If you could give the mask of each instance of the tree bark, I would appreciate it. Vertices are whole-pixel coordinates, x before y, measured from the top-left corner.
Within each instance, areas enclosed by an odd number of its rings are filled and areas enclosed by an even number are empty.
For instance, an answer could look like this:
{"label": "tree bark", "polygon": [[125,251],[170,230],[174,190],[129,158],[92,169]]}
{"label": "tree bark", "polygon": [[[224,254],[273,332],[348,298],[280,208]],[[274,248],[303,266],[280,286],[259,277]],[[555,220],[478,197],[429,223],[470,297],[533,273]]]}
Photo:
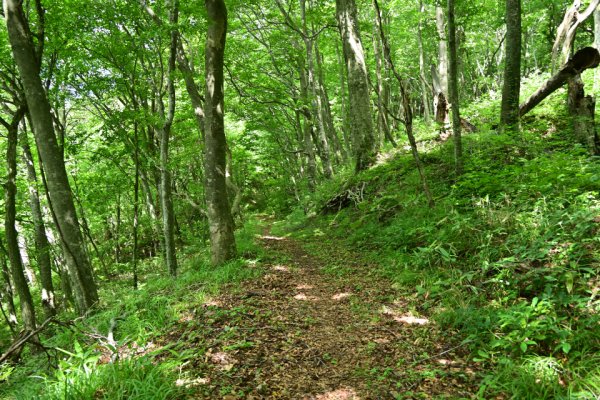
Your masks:
{"label": "tree bark", "polygon": [[429,101],[429,93],[431,88],[426,77],[425,60],[425,55],[423,46],[422,31],[422,17],[425,12],[425,6],[422,0],[419,1],[419,22],[417,30],[417,37],[419,52],[419,75],[421,82],[421,87],[423,106],[424,119],[426,123],[431,123],[431,105]]}
{"label": "tree bark", "polygon": [[6,159],[8,175],[5,185],[5,219],[4,224],[8,256],[10,263],[12,276],[15,288],[19,298],[21,311],[21,315],[25,329],[32,331],[36,329],[35,307],[24,272],[24,268],[19,247],[18,236],[15,224],[16,222],[16,196],[17,188],[16,184],[17,168],[17,153],[18,133],[19,125],[25,113],[25,108],[21,107],[15,114],[11,123],[7,131],[7,142]]}
{"label": "tree bark", "polygon": [[447,41],[444,17],[444,9],[440,6],[436,6],[436,25],[439,38],[438,47],[438,62],[437,71],[433,74],[434,88],[435,92],[434,105],[436,116],[436,122],[441,125],[445,130],[445,126],[448,122],[448,111],[449,107],[448,100],[448,60]]}
{"label": "tree bark", "polygon": [[552,93],[566,83],[568,79],[582,73],[585,69],[596,68],[600,63],[600,54],[597,49],[591,47],[587,47],[580,50],[565,64],[561,70],[550,78],[534,93],[530,97],[527,101],[520,105],[519,109],[519,113],[521,117],[525,115]]}
{"label": "tree bark", "polygon": [[506,50],[506,57],[504,73],[504,80],[502,93],[501,114],[501,126],[507,129],[517,131],[519,122],[519,103],[520,91],[521,69],[521,44],[522,40],[521,23],[521,0],[506,0],[506,8],[505,17],[507,28],[507,33],[505,42]]}
{"label": "tree bark", "polygon": [[18,323],[14,300],[13,291],[10,276],[10,272],[6,260],[7,252],[2,242],[0,240],[0,264],[2,279],[0,290],[0,300],[6,304],[8,315],[5,315],[5,319],[9,327],[14,335]]}
{"label": "tree bark", "polygon": [[324,81],[323,60],[322,54],[319,52],[318,42],[315,42],[315,55],[317,63],[319,94],[321,98],[323,115],[322,117],[325,122],[327,132],[327,136],[332,144],[335,150],[336,163],[339,164],[346,161],[347,155],[342,145],[335,128],[333,118],[328,92]]}
{"label": "tree bark", "polygon": [[460,113],[459,106],[458,80],[457,61],[456,27],[455,22],[455,9],[454,0],[447,0],[448,16],[448,40],[449,62],[448,66],[449,88],[449,92],[452,114],[452,120],[454,144],[454,150],[455,170],[456,176],[462,175],[463,169],[463,162]]}
{"label": "tree bark", "polygon": [[310,108],[308,107],[309,101],[309,91],[307,74],[305,68],[305,64],[304,57],[297,57],[297,65],[300,83],[300,103],[301,109],[299,112],[303,118],[302,131],[300,136],[306,158],[306,171],[308,187],[311,192],[315,190],[316,184],[317,169],[313,143],[312,138],[312,132],[314,128],[312,114]]}
{"label": "tree bark", "polygon": [[224,0],[204,0],[208,18],[208,28],[205,51],[206,108],[205,125],[205,155],[206,196],[211,242],[211,260],[214,266],[232,259],[236,256],[236,247],[234,235],[234,223],[231,213],[226,184],[226,139],[224,127],[224,78],[223,73],[227,26],[227,12]]}
{"label": "tree bark", "polygon": [[38,150],[47,175],[48,195],[60,235],[71,277],[74,286],[78,312],[83,314],[98,301],[98,292],[94,281],[91,263],[87,256],[65,167],[64,160],[57,142],[49,102],[39,75],[39,64],[31,37],[27,20],[23,11],[21,2],[17,0],[4,0],[4,12],[7,23],[8,34],[14,58],[19,71],[33,125]]}
{"label": "tree bark", "polygon": [[50,245],[46,233],[46,229],[41,209],[38,186],[37,175],[33,158],[25,129],[23,129],[21,135],[20,141],[23,152],[23,160],[26,166],[29,191],[29,200],[32,220],[34,228],[34,237],[36,252],[36,258],[40,274],[40,278],[42,289],[42,305],[44,310],[45,318],[50,318],[56,314],[55,293],[52,280],[52,276],[50,252]]}
{"label": "tree bark", "polygon": [[164,250],[164,258],[169,274],[174,278],[177,274],[177,263],[174,228],[175,222],[172,195],[171,172],[169,166],[169,144],[172,124],[174,119],[175,109],[175,96],[174,75],[176,63],[178,36],[178,32],[176,28],[178,17],[178,0],[173,0],[172,2],[169,20],[171,28],[171,36],[169,58],[166,76],[167,76],[168,109],[165,114],[163,99],[161,94],[158,95],[158,105],[160,114],[165,123],[159,128],[160,142],[160,203],[161,209]]}
{"label": "tree bark", "polygon": [[350,125],[355,161],[355,171],[359,172],[368,168],[374,163],[376,158],[375,143],[368,77],[358,23],[355,0],[336,0],[336,14],[342,41],[348,79],[349,109]]}
{"label": "tree bark", "polygon": [[587,147],[591,155],[600,155],[600,145],[595,124],[595,99],[591,96],[585,96],[584,85],[580,73],[569,79],[568,92],[568,104],[569,110],[573,119],[574,134],[579,142]]}
{"label": "tree bark", "polygon": [[572,6],[566,11],[562,22],[558,28],[552,50],[552,71],[555,72],[569,57],[575,38],[578,27],[591,16],[600,4],[600,0],[591,0],[585,11],[581,13],[579,11],[582,5],[581,0],[574,0]]}
{"label": "tree bark", "polygon": [[379,132],[377,140],[378,144],[377,148],[378,150],[382,135],[394,148],[398,146],[391,134],[388,119],[388,115],[387,111],[388,105],[386,101],[389,96],[386,92],[386,85],[384,77],[385,71],[380,40],[377,31],[377,26],[375,26],[375,33],[373,37],[373,45],[376,64],[377,92],[377,109],[378,113],[377,118],[377,125]]}
{"label": "tree bark", "polygon": [[309,33],[306,18],[306,7],[305,0],[300,0],[300,8],[302,24],[302,37],[305,45],[307,69],[307,82],[311,95],[310,102],[314,111],[313,114],[317,123],[316,136],[318,139],[318,146],[319,154],[322,164],[324,178],[330,179],[333,175],[333,170],[331,160],[331,155],[330,144],[327,138],[325,123],[323,119],[323,107],[320,95],[318,90],[314,64],[314,41],[312,32]]}

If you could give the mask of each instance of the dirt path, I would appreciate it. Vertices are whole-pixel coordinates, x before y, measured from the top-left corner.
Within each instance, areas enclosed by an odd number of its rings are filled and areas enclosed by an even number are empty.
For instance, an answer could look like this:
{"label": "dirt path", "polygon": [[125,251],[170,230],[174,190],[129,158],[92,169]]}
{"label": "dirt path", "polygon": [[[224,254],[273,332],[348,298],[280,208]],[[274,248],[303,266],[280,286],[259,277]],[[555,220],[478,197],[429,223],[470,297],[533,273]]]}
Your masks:
{"label": "dirt path", "polygon": [[300,243],[292,239],[264,235],[260,239],[273,258],[266,266],[268,273],[259,279],[245,283],[233,293],[226,293],[200,309],[192,310],[172,334],[170,339],[184,344],[191,357],[183,364],[181,383],[194,388],[193,398],[258,399],[353,399],[470,398],[474,391],[473,383],[474,373],[461,359],[451,344],[446,344],[442,333],[426,318],[418,318],[409,313],[402,301],[394,301],[389,284],[365,276],[365,266],[358,264],[351,254],[342,254],[335,264],[351,270],[342,277],[327,272],[329,264],[305,251]]}

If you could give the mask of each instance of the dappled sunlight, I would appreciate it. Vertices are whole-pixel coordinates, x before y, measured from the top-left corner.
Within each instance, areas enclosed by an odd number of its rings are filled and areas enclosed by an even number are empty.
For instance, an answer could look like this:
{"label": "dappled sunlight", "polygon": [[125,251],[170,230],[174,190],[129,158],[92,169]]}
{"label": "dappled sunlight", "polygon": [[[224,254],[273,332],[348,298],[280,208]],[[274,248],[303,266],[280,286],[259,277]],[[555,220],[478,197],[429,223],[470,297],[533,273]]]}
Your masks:
{"label": "dappled sunlight", "polygon": [[287,239],[284,237],[280,237],[264,235],[263,236],[259,236],[260,239],[267,240],[282,241]]}
{"label": "dappled sunlight", "polygon": [[272,267],[273,270],[283,272],[290,272],[290,271],[289,267],[281,265],[276,265]]}
{"label": "dappled sunlight", "polygon": [[298,285],[296,287],[297,290],[309,290],[314,289],[314,286],[310,285],[302,284]]}
{"label": "dappled sunlight", "polygon": [[358,400],[361,398],[357,394],[355,390],[350,388],[344,388],[318,395],[314,398],[317,400]]}
{"label": "dappled sunlight", "polygon": [[193,320],[194,318],[194,314],[188,311],[184,311],[186,312],[183,312],[178,321],[181,323],[185,322],[189,322]]}
{"label": "dappled sunlight", "polygon": [[150,341],[145,344],[141,345],[136,342],[129,343],[118,346],[116,346],[109,344],[100,348],[101,354],[99,361],[100,364],[106,364],[114,362],[116,360],[124,360],[144,356],[157,349],[156,343]]}
{"label": "dappled sunlight", "polygon": [[211,307],[222,307],[223,305],[222,301],[215,299],[208,299],[204,304],[204,306]]}
{"label": "dappled sunlight", "polygon": [[206,385],[210,383],[210,379],[209,378],[205,378],[185,379],[181,378],[176,380],[175,385],[181,387],[187,387],[185,388],[192,387]]}
{"label": "dappled sunlight", "polygon": [[318,297],[314,296],[307,296],[306,294],[302,293],[301,293],[294,296],[294,299],[302,301],[318,301],[319,299]]}
{"label": "dappled sunlight", "polygon": [[343,293],[339,293],[332,296],[332,300],[336,300],[337,301],[345,299],[353,295],[354,294],[349,292],[345,292]]}
{"label": "dappled sunlight", "polygon": [[212,353],[208,351],[204,359],[210,362],[219,366],[219,368],[225,371],[229,371],[233,369],[234,366],[237,362],[232,356],[224,352],[220,352]]}
{"label": "dappled sunlight", "polygon": [[397,310],[395,310],[387,306],[383,306],[382,313],[390,316],[397,322],[398,322],[410,325],[425,325],[429,323],[429,320],[426,318],[422,318],[413,316],[411,312],[402,314]]}
{"label": "dappled sunlight", "polygon": [[394,317],[395,321],[411,325],[425,325],[429,323],[429,320],[425,318],[421,318],[415,317],[409,314],[399,317]]}

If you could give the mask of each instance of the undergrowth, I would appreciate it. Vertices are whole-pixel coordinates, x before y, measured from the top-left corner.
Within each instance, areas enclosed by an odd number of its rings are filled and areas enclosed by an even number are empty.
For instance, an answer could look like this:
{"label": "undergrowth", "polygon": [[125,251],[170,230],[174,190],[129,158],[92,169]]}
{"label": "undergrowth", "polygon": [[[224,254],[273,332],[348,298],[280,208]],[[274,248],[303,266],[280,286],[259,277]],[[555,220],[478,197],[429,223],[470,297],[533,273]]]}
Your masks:
{"label": "undergrowth", "polygon": [[[225,285],[230,286],[260,274],[259,260],[264,256],[263,250],[253,242],[260,228],[257,221],[248,221],[236,237],[238,248],[243,257],[217,268],[211,267],[206,253],[191,253],[184,256],[177,279],[166,277],[165,271],[159,270],[160,260],[147,259],[140,269],[141,282],[138,291],[132,289],[131,276],[125,272],[102,285],[101,297],[104,301],[95,313],[84,319],[66,316],[62,320],[75,319],[67,325],[52,325],[52,329],[44,331],[40,339],[47,349],[46,353],[27,353],[18,365],[5,363],[0,368],[0,398],[13,399],[169,399],[186,397],[187,390],[183,385],[178,385],[179,368],[184,360],[179,359],[181,355],[157,344],[157,340],[193,307],[202,305]],[[109,332],[114,337],[109,341]]]}
{"label": "undergrowth", "polygon": [[[470,351],[472,360],[483,365],[479,398],[500,396],[517,399],[587,399],[600,397],[600,373],[598,353],[600,349],[600,277],[597,272],[600,254],[600,162],[579,145],[575,144],[558,97],[525,118],[519,136],[501,135],[483,122],[478,133],[464,136],[465,174],[454,177],[451,142],[433,147],[422,153],[436,206],[428,209],[412,159],[406,151],[396,151],[390,161],[357,175],[343,175],[319,188],[312,198],[314,206],[307,218],[299,208],[277,229],[302,236],[320,235],[320,241],[341,242],[379,265],[378,273],[389,278],[402,296],[412,298],[414,310],[432,316],[442,328],[459,333],[455,340]],[[340,192],[362,188],[354,192],[350,203],[335,213],[322,207]],[[486,122],[485,106],[470,111]]]}

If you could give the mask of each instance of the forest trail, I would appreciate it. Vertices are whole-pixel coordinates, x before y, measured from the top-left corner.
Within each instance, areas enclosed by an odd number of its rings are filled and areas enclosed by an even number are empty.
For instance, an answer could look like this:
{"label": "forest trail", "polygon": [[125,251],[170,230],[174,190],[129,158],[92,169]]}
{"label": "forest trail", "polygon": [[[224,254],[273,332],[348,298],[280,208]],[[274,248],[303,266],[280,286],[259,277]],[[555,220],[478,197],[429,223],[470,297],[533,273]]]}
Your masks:
{"label": "forest trail", "polygon": [[307,252],[302,246],[332,246],[325,242],[302,243],[295,239],[271,236],[266,231],[259,239],[270,256],[264,267],[268,269],[263,276],[224,293],[198,309],[192,310],[170,334],[168,340],[182,344],[189,353],[203,356],[192,356],[182,367],[180,383],[195,390],[192,398],[257,399],[310,399],[327,400],[442,398],[471,398],[476,389],[474,369],[460,356],[461,347],[450,341],[428,319],[414,317],[407,309],[407,302],[394,298],[389,282],[369,276],[366,265],[357,261],[356,256],[335,248],[326,248],[326,252],[334,252],[335,265],[346,269],[343,278],[332,271],[331,264]]}

